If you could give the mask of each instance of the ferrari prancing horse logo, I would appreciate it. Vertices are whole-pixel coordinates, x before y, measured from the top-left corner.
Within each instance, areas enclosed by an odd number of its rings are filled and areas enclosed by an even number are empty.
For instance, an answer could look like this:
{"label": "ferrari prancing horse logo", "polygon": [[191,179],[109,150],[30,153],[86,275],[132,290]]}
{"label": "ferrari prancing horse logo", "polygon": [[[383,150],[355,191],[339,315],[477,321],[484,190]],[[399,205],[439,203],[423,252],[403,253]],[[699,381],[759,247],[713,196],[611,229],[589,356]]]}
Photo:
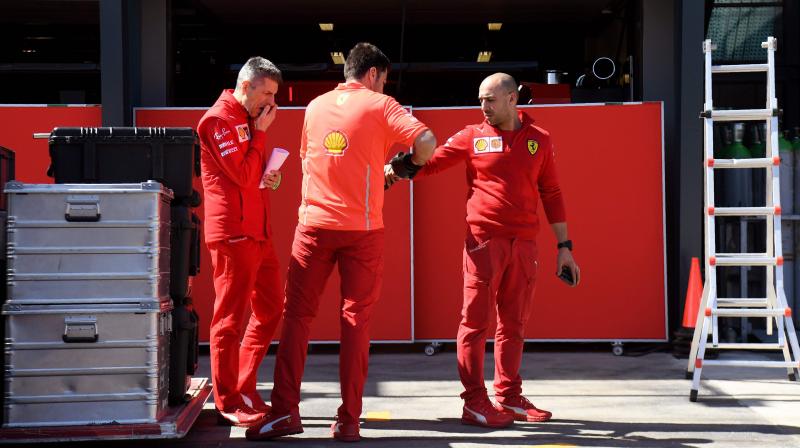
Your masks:
{"label": "ferrari prancing horse logo", "polygon": [[527,148],[531,155],[535,155],[538,149],[539,143],[535,140],[528,140],[527,143]]}

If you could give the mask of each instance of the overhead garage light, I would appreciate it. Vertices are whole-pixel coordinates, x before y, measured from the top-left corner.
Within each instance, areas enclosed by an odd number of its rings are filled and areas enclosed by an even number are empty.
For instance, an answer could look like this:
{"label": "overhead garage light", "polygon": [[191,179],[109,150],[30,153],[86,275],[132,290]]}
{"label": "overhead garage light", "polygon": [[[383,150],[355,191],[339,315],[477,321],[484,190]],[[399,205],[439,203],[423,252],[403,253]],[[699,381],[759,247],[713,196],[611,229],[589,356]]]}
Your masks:
{"label": "overhead garage light", "polygon": [[319,23],[319,26],[322,31],[333,31],[334,25],[333,23]]}
{"label": "overhead garage light", "polygon": [[489,22],[488,25],[488,30],[494,31],[498,31],[501,30],[503,24],[500,22]]}
{"label": "overhead garage light", "polygon": [[482,63],[486,63],[490,61],[492,55],[492,51],[480,51],[478,55],[477,62]]}
{"label": "overhead garage light", "polygon": [[333,63],[337,65],[342,65],[345,63],[345,59],[342,52],[341,52],[335,51],[337,52],[332,52],[330,53]]}

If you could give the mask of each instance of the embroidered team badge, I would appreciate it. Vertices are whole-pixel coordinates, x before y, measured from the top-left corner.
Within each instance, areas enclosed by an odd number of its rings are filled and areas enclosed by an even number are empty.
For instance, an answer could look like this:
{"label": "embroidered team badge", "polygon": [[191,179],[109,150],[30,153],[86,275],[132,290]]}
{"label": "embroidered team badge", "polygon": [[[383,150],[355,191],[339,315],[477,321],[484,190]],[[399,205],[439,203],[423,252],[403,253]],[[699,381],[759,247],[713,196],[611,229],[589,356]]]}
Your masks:
{"label": "embroidered team badge", "polygon": [[503,144],[502,137],[481,137],[473,139],[474,154],[492,153],[503,153]]}
{"label": "embroidered team badge", "polygon": [[535,140],[528,140],[527,143],[527,148],[531,155],[535,155],[538,150],[538,146],[539,146],[538,142]]}
{"label": "embroidered team badge", "polygon": [[343,154],[343,152],[347,149],[348,145],[348,140],[344,133],[340,131],[331,131],[324,137],[323,141],[323,145],[327,151],[327,155],[334,155],[338,156]]}
{"label": "embroidered team badge", "polygon": [[236,132],[237,130],[238,140],[240,143],[243,142],[250,140],[250,135],[249,128],[247,124],[241,124],[243,125],[239,125],[235,126]]}

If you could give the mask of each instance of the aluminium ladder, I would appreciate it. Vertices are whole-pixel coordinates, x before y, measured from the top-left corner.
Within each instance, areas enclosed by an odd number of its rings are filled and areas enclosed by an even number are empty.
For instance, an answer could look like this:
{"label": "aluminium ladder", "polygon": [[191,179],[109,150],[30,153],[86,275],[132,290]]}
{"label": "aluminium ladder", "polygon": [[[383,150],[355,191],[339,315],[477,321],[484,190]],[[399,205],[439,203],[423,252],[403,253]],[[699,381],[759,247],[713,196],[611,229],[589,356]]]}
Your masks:
{"label": "aluminium ladder", "polygon": [[[696,402],[703,366],[767,367],[786,368],[790,381],[798,378],[800,349],[784,290],[782,244],[781,235],[778,140],[778,109],[775,91],[774,56],[778,41],[770,36],[761,46],[767,50],[767,62],[762,64],[712,65],[712,52],[715,48],[708,39],[703,42],[705,61],[705,95],[704,112],[700,115],[704,120],[704,177],[705,283],[689,358],[687,376],[692,378],[690,400]],[[714,110],[712,102],[712,73],[766,72],[767,98],[766,109],[726,110]],[[734,159],[713,159],[713,123],[721,121],[767,121],[766,158]],[[761,168],[766,170],[765,207],[715,207],[714,192],[714,169],[748,169]],[[766,253],[717,253],[715,241],[715,216],[760,216],[766,218]],[[764,266],[766,270],[766,298],[723,298],[717,296],[717,266]],[[719,343],[718,317],[754,317],[767,319],[767,333],[772,335],[773,323],[777,330],[777,343]],[[754,350],[781,350],[784,361],[730,359],[710,360],[704,358],[709,345],[713,349]]]}

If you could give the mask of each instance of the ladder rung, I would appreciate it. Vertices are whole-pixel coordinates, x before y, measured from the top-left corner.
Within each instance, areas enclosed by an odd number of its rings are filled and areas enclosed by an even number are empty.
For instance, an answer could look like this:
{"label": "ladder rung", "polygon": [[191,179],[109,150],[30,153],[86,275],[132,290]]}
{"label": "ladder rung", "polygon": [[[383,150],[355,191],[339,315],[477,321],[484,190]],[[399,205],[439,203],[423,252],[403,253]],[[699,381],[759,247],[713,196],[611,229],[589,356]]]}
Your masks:
{"label": "ladder rung", "polygon": [[717,298],[717,306],[721,308],[726,307],[762,307],[762,308],[767,306],[767,298]]}
{"label": "ladder rung", "polygon": [[727,366],[750,367],[788,368],[799,368],[798,363],[797,362],[775,361],[742,360],[702,360],[702,366]]}
{"label": "ladder rung", "polygon": [[[723,308],[712,308],[710,310],[712,315],[719,317],[781,317],[787,314],[787,309],[745,309]],[[708,314],[708,308],[706,312]]]}
{"label": "ladder rung", "polygon": [[777,112],[771,109],[744,109],[740,110],[718,110],[706,111],[701,114],[701,118],[709,118],[715,121],[745,121],[766,120],[778,115]]}
{"label": "ladder rung", "polygon": [[768,168],[780,164],[780,159],[776,157],[774,158],[760,158],[738,159],[710,159],[708,162],[708,167],[727,169],[746,168]]}
{"label": "ladder rung", "polygon": [[759,72],[768,72],[768,64],[739,64],[737,65],[720,65],[712,66],[712,73],[736,73]]}
{"label": "ladder rung", "polygon": [[769,216],[775,214],[779,214],[780,208],[772,207],[712,207],[708,209],[710,215],[725,216]]}
{"label": "ladder rung", "polygon": [[769,257],[765,255],[758,255],[754,256],[750,254],[722,254],[718,253],[716,257],[710,257],[709,264],[713,266],[764,266],[783,265],[783,257]]}
{"label": "ladder rung", "polygon": [[706,349],[734,350],[781,350],[784,346],[780,344],[774,343],[719,343],[721,344],[713,345],[709,344]]}

